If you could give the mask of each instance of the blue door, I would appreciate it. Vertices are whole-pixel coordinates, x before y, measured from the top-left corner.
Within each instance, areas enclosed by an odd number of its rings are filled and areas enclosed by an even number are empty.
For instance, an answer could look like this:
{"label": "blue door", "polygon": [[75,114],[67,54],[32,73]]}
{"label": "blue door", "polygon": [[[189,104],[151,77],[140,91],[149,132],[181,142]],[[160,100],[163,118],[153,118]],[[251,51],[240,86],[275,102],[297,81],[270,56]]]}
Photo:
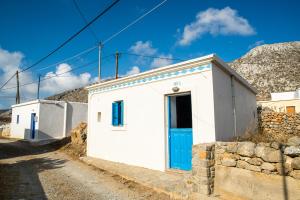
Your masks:
{"label": "blue door", "polygon": [[31,113],[31,129],[30,133],[31,135],[31,139],[34,139],[35,137],[35,119],[36,113]]}
{"label": "blue door", "polygon": [[192,166],[192,146],[193,142],[192,125],[191,100],[191,95],[169,96],[168,99],[168,103],[169,107],[168,111],[169,117],[169,129],[168,133],[169,141],[169,161],[170,168],[184,170],[191,170]]}

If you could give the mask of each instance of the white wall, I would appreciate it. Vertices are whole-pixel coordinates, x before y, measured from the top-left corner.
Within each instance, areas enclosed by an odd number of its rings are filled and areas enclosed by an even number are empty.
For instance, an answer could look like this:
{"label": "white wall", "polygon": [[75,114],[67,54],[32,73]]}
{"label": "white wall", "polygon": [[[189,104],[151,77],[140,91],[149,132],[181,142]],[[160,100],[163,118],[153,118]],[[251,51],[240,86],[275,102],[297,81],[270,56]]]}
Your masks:
{"label": "white wall", "polygon": [[300,99],[300,90],[298,89],[299,90],[288,92],[272,93],[271,94],[271,99],[272,101],[287,100]]}
{"label": "white wall", "polygon": [[[199,73],[142,84],[95,94],[89,94],[89,107],[87,155],[113,161],[165,171],[167,163],[167,136],[166,132],[167,128],[167,111],[166,95],[173,93],[172,89],[175,85],[180,88],[180,92],[191,92],[192,104],[193,128],[193,144],[215,141],[215,136],[213,102],[212,74],[210,70]],[[112,119],[112,101],[124,100],[124,127],[112,127],[111,123]],[[101,122],[97,122],[97,113],[101,111]]]}
{"label": "white wall", "polygon": [[234,124],[232,94],[231,79],[230,75],[222,70],[222,69],[215,65],[214,64],[212,69],[213,75],[213,79],[214,97],[214,101],[216,132],[216,140],[219,141],[225,141],[230,139],[234,137]]}
{"label": "white wall", "polygon": [[67,105],[67,116],[66,133],[68,137],[70,135],[70,131],[74,128],[81,122],[87,122],[87,116],[88,108],[88,104],[84,103],[74,102],[68,102]]}
{"label": "white wall", "polygon": [[[11,135],[12,138],[29,139],[30,139],[30,137],[31,131],[30,133],[31,125],[31,113],[36,113],[37,118],[38,120],[35,125],[37,130],[38,130],[39,126],[39,104],[37,103],[33,103],[25,106],[20,106],[14,107],[12,108]],[[18,114],[19,116],[19,124],[16,123],[17,117]],[[36,131],[36,135],[37,135],[37,131]]]}
{"label": "white wall", "polygon": [[234,81],[235,95],[236,113],[237,135],[239,136],[249,132],[250,133],[255,133],[257,128],[257,112],[256,95],[239,82],[238,81]]}
{"label": "white wall", "polygon": [[41,140],[46,139],[61,138],[65,135],[63,135],[64,119],[64,107],[65,103],[63,102],[57,102],[56,104],[50,103],[46,103],[42,102],[44,103],[40,103],[40,107],[39,128],[38,135],[37,139]]}

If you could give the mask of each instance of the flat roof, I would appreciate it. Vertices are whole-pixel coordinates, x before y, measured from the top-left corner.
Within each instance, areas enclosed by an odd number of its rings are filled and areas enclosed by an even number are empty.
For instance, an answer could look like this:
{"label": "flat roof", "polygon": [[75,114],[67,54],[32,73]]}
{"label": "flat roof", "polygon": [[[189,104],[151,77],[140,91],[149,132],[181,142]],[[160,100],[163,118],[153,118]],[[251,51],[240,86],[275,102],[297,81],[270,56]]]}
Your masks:
{"label": "flat roof", "polygon": [[42,103],[55,104],[59,103],[63,103],[67,102],[73,104],[77,103],[82,104],[86,104],[88,103],[80,102],[72,102],[64,101],[48,100],[41,99],[38,99],[34,100],[18,104],[15,104],[11,106],[12,108],[17,107],[29,105],[33,104]]}
{"label": "flat roof", "polygon": [[214,63],[215,64],[229,74],[232,75],[241,83],[254,93],[256,94],[257,90],[253,87],[251,85],[226,63],[215,54],[210,54],[208,55],[196,58],[166,66],[150,70],[140,73],[120,78],[106,81],[102,81],[99,83],[94,84],[86,87],[87,90],[95,89],[95,88],[112,85],[127,81],[133,79],[139,78],[141,77],[145,77],[162,72],[174,69],[181,68],[187,65],[196,64]]}

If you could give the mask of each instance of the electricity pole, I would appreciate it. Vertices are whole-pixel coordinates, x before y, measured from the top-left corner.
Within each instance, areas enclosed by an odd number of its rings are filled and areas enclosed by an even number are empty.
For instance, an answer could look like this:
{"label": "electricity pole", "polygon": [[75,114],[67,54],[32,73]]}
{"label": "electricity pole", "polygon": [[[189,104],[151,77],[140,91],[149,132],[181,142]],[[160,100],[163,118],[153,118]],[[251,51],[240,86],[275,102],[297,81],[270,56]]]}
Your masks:
{"label": "electricity pole", "polygon": [[116,63],[116,70],[115,79],[118,79],[118,66],[119,62],[118,64],[119,56],[118,50],[115,55]]}
{"label": "electricity pole", "polygon": [[40,93],[40,79],[41,75],[38,76],[38,81],[37,94],[37,99],[39,99]]}
{"label": "electricity pole", "polygon": [[16,100],[16,104],[19,104],[20,103],[20,99],[19,84],[19,73],[17,69],[16,73],[17,85]]}
{"label": "electricity pole", "polygon": [[99,47],[98,62],[98,81],[100,84],[101,76],[101,64],[102,50],[102,46],[103,46],[101,42],[99,43]]}

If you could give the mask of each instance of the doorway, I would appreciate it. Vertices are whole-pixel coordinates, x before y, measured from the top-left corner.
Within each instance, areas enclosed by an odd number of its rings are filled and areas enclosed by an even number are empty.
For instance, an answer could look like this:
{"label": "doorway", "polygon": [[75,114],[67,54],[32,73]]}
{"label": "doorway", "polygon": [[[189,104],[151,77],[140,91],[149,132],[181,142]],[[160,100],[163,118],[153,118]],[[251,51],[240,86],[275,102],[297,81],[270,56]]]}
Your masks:
{"label": "doorway", "polygon": [[30,125],[31,129],[30,128],[31,132],[30,130],[31,135],[30,133],[31,136],[31,139],[35,139],[35,125],[36,113],[31,113],[31,127]]}
{"label": "doorway", "polygon": [[181,94],[174,96],[168,96],[168,116],[169,126],[168,131],[169,153],[169,164],[170,168],[184,170],[191,170],[192,166],[192,146],[193,142],[192,127],[192,114],[191,93],[186,94]]}

